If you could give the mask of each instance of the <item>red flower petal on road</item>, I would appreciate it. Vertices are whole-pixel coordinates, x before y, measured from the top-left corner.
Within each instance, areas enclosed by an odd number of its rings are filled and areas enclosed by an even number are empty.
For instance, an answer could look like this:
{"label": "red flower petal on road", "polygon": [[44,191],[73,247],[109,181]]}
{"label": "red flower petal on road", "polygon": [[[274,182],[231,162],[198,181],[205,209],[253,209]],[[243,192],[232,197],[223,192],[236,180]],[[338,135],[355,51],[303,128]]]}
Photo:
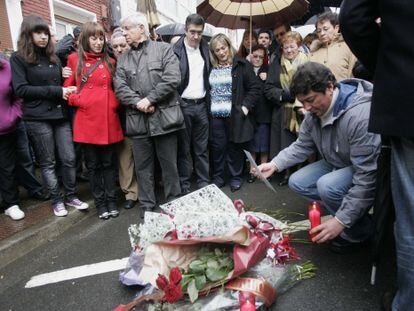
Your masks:
{"label": "red flower petal on road", "polygon": [[114,310],[115,311],[127,311],[126,305],[121,304],[117,306]]}

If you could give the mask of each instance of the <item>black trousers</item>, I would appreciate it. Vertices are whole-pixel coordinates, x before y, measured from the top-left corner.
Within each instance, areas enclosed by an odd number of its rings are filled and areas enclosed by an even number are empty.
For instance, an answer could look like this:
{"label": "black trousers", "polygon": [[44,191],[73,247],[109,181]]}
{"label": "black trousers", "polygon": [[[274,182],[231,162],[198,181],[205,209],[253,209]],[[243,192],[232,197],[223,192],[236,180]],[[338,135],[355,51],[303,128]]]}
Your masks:
{"label": "black trousers", "polygon": [[[193,163],[196,176],[197,187],[201,188],[209,184],[209,159],[208,148],[209,122],[206,102],[203,102],[195,104],[190,104],[185,102],[181,102],[181,106],[185,121],[186,128],[179,131],[178,136],[178,169],[180,180],[180,185],[182,190],[189,189]],[[192,162],[192,154],[194,157]]]}
{"label": "black trousers", "polygon": [[17,132],[13,132],[8,134],[2,135],[0,137],[0,192],[3,200],[3,204],[6,209],[14,205],[19,205],[18,188],[16,176],[16,168],[15,164],[16,160],[17,136]]}
{"label": "black trousers", "polygon": [[43,193],[43,186],[37,178],[35,174],[35,171],[33,159],[30,148],[30,144],[28,136],[26,127],[23,121],[20,121],[16,129],[17,138],[16,161],[16,171],[18,182],[21,185],[28,191],[29,195],[32,195],[36,193]]}
{"label": "black trousers", "polygon": [[230,118],[212,118],[212,132],[211,143],[212,165],[213,165],[212,172],[213,183],[220,187],[225,184],[225,170],[227,164],[227,167],[230,179],[230,186],[238,186],[242,184],[242,176],[245,158],[243,150],[248,148],[248,143],[237,144],[229,140],[230,126]]}
{"label": "black trousers", "polygon": [[85,164],[88,170],[91,189],[92,194],[94,198],[96,208],[112,205],[116,205],[117,200],[116,167],[116,151],[117,144],[103,145],[83,144],[83,148],[85,156]]}
{"label": "black trousers", "polygon": [[136,174],[137,174],[139,206],[144,209],[153,209],[156,205],[156,200],[154,188],[154,168],[155,156],[157,156],[161,167],[164,190],[165,197],[167,201],[173,200],[179,196],[181,192],[177,167],[177,134],[174,132],[168,134],[151,137],[139,138],[133,138],[133,150]]}

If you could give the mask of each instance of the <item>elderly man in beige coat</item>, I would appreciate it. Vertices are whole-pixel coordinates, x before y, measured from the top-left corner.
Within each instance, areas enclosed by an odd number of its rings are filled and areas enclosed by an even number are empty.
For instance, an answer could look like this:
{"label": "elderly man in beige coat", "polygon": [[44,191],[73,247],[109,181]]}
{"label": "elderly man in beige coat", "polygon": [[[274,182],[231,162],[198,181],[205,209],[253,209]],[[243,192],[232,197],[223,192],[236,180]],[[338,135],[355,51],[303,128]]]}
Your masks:
{"label": "elderly man in beige coat", "polygon": [[351,51],[343,39],[341,34],[339,34],[339,22],[337,13],[327,12],[318,16],[316,24],[316,28],[318,36],[318,40],[315,40],[311,47],[311,52],[309,57],[310,61],[321,63],[330,69],[333,73],[338,81],[353,77],[352,76],[352,70],[356,62],[356,58]]}

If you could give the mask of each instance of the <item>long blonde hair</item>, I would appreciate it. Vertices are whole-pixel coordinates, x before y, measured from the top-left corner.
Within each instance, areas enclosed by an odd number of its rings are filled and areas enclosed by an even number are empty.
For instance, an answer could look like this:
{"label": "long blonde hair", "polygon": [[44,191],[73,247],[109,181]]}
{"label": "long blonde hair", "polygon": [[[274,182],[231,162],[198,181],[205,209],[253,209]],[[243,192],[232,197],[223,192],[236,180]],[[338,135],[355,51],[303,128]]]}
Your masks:
{"label": "long blonde hair", "polygon": [[215,68],[219,66],[219,61],[217,57],[214,52],[215,48],[216,50],[217,43],[220,43],[229,47],[229,51],[230,55],[229,56],[229,61],[231,65],[233,63],[233,59],[236,54],[236,51],[232,45],[230,40],[225,34],[219,33],[212,37],[210,41],[209,48],[210,60],[213,67]]}

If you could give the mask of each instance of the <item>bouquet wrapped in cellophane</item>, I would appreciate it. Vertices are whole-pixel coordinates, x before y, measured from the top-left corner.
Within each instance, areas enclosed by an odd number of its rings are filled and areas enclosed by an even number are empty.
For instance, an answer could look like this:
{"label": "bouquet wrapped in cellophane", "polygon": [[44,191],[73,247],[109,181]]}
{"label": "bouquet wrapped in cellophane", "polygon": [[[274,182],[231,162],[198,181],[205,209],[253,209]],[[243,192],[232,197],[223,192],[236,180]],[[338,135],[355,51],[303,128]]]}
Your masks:
{"label": "bouquet wrapped in cellophane", "polygon": [[[139,295],[131,304],[118,306],[116,310],[128,310],[141,303],[139,310],[152,309],[167,310],[177,308],[181,310],[216,310],[218,301],[229,310],[237,310],[249,303],[258,308],[264,304],[270,305],[276,300],[276,292],[280,293],[304,277],[298,276],[299,266],[285,264],[290,261],[298,259],[296,252],[290,245],[288,238],[283,232],[287,225],[263,213],[245,212],[243,202],[239,200],[233,202],[213,184],[161,206],[162,213],[145,212],[144,223],[138,226],[134,225],[129,228],[131,243],[133,248],[127,268],[120,275],[121,282],[126,285],[144,285],[146,295]],[[146,307],[142,305],[143,301],[155,301],[155,303],[146,303]],[[203,308],[195,308],[201,304]],[[278,285],[276,279],[280,280]]]}

